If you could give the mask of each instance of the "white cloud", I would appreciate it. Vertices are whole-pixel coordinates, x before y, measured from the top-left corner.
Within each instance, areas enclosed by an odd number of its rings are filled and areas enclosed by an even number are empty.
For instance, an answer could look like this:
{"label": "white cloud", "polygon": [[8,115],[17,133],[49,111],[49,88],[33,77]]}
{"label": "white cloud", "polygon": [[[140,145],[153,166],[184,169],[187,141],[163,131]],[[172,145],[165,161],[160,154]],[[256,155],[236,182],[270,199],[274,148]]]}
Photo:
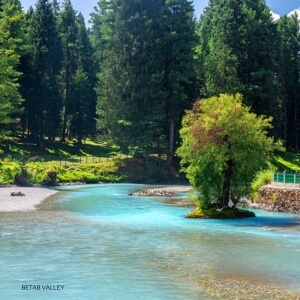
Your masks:
{"label": "white cloud", "polygon": [[296,9],[295,9],[288,14],[288,16],[294,15],[296,12],[297,14],[300,18],[300,8]]}
{"label": "white cloud", "polygon": [[[277,14],[272,11],[271,10],[271,15],[273,19],[274,22],[277,22],[279,20],[281,16],[278,14]],[[300,19],[300,8],[296,9],[295,9],[286,15],[288,16],[289,16],[289,17],[295,14],[295,13],[298,14],[298,15]]]}
{"label": "white cloud", "polygon": [[275,13],[272,11],[271,10],[271,15],[273,19],[274,23],[275,22],[280,19],[280,15]]}

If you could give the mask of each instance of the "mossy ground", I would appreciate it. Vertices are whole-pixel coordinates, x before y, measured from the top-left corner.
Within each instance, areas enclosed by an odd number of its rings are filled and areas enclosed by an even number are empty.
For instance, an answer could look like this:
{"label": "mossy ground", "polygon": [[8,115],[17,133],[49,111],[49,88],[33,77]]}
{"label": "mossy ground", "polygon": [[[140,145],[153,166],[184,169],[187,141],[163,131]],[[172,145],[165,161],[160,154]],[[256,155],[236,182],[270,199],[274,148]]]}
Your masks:
{"label": "mossy ground", "polygon": [[230,208],[228,207],[220,209],[217,205],[211,205],[203,207],[200,206],[195,209],[189,213],[186,217],[188,218],[192,218],[213,219],[223,219],[238,218],[255,217],[255,214],[252,212],[247,210],[235,208]]}

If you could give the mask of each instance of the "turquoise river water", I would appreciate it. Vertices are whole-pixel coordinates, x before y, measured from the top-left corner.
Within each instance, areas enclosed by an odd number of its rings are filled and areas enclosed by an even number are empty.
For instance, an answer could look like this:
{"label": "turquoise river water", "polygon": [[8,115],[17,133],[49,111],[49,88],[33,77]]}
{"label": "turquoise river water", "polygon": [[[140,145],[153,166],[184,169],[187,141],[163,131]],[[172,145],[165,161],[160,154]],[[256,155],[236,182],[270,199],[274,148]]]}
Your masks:
{"label": "turquoise river water", "polygon": [[256,218],[233,220],[200,220],[188,219],[184,217],[192,208],[175,206],[158,197],[133,197],[128,194],[150,186],[131,184],[103,184],[59,187],[60,192],[42,204],[37,211],[29,213],[5,213],[0,215],[0,299],[16,300],[25,299],[47,299],[159,300],[168,300],[261,299],[300,299],[300,217],[295,215],[256,210]]}

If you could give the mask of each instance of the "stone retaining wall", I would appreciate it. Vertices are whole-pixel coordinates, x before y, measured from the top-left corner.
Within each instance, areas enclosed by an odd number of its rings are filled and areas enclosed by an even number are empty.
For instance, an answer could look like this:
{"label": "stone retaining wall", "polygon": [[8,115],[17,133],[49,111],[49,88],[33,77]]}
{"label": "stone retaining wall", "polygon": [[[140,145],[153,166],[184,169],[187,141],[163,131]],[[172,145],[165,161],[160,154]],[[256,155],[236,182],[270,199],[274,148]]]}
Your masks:
{"label": "stone retaining wall", "polygon": [[297,214],[300,214],[300,189],[296,187],[289,187],[267,186],[262,188],[260,194],[261,202],[259,206],[263,209],[279,212],[285,212]]}

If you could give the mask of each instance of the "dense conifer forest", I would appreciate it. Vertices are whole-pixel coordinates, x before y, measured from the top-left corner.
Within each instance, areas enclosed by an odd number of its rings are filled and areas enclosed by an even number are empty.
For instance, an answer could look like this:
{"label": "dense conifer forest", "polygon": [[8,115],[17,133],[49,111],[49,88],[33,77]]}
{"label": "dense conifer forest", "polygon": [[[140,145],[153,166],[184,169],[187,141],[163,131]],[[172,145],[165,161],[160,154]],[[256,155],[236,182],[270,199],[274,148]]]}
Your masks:
{"label": "dense conifer forest", "polygon": [[240,93],[254,113],[274,118],[270,135],[283,140],[286,147],[298,151],[300,146],[300,19],[299,15],[283,16],[277,21],[273,20],[270,10],[263,0],[212,0],[198,21],[195,17],[191,0],[100,0],[91,17],[88,24],[80,12],[75,11],[70,0],[64,0],[61,5],[55,0],[37,0],[36,6],[24,13],[20,0],[2,0],[0,4],[0,137],[2,150],[15,137],[35,143],[42,150],[46,140],[64,142],[69,139],[75,140],[79,148],[86,137],[96,137],[116,143],[124,153],[140,153],[147,155],[154,153],[165,155],[167,164],[171,164],[176,150],[180,144],[179,132],[184,111],[191,108],[197,99],[215,96],[221,93],[233,94]]}

